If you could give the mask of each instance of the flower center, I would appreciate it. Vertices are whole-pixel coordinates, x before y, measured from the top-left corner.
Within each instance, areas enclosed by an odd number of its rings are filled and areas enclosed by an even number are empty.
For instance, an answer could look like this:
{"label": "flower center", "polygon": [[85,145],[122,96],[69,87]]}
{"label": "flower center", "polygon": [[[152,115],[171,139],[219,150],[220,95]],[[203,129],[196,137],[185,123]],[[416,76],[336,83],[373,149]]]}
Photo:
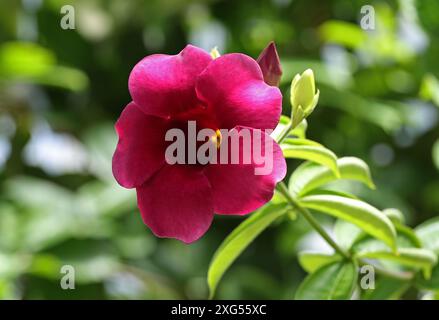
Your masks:
{"label": "flower center", "polygon": [[[181,158],[185,160],[184,164],[206,165],[204,158],[216,157],[218,153],[211,149],[219,150],[222,143],[222,134],[215,116],[211,110],[203,106],[198,106],[179,114],[170,119],[168,131],[174,129],[180,132],[182,136],[181,140],[176,137],[168,141],[168,148],[174,149],[175,155],[178,154],[176,141],[179,140],[181,145],[179,148]],[[198,159],[199,156],[204,157],[203,160]]]}
{"label": "flower center", "polygon": [[219,149],[222,141],[222,137],[221,133],[219,129],[216,129],[215,134],[216,135],[211,137],[211,141],[216,144],[217,149]]}

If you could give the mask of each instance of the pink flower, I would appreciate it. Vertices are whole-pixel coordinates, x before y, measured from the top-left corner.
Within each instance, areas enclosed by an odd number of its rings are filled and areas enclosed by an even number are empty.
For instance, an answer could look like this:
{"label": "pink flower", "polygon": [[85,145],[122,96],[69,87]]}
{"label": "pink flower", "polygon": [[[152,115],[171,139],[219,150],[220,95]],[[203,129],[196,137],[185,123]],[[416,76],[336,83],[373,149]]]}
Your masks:
{"label": "pink flower", "polygon": [[[188,44],[178,55],[157,54],[146,57],[135,66],[129,77],[129,90],[133,101],[126,106],[115,126],[120,139],[113,157],[113,174],[120,185],[127,188],[136,188],[138,205],[144,222],[157,236],[176,238],[186,243],[194,242],[207,231],[213,219],[214,213],[243,215],[253,211],[272,199],[275,184],[283,179],[286,173],[286,164],[279,146],[273,142],[273,171],[266,175],[255,175],[254,170],[257,164],[214,164],[200,165],[168,164],[165,160],[165,150],[169,144],[164,138],[168,129],[175,127],[184,127],[189,120],[195,120],[198,127],[240,130],[244,127],[251,130],[264,129],[274,129],[280,117],[282,97],[278,88],[267,85],[264,81],[261,69],[255,60],[243,54],[226,54],[214,60],[203,50]],[[265,139],[270,139],[264,132]]]}

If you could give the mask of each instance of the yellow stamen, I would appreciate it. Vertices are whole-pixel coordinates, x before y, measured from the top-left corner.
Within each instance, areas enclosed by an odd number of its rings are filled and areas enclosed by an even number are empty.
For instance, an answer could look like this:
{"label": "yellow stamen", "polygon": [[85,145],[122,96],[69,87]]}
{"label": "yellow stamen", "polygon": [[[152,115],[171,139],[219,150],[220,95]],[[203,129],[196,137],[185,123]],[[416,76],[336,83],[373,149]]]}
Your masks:
{"label": "yellow stamen", "polygon": [[222,137],[221,133],[219,129],[218,129],[215,131],[216,135],[211,137],[212,142],[215,143],[216,143],[217,148],[219,149],[220,146],[222,141]]}

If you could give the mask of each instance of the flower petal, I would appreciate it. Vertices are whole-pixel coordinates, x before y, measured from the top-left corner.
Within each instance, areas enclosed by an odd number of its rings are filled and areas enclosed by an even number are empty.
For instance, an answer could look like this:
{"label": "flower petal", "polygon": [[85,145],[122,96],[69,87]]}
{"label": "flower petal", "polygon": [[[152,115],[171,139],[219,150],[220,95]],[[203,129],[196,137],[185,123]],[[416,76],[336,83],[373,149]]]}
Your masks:
{"label": "flower petal", "polygon": [[234,53],[224,55],[212,61],[200,75],[196,84],[197,97],[211,107],[219,122],[220,128],[224,128],[231,129],[238,125],[251,127],[261,129],[274,129],[278,122],[281,112],[282,96],[278,88],[267,85],[264,81],[261,69],[256,61],[248,56],[243,54]]}
{"label": "flower petal", "polygon": [[149,181],[137,189],[137,193],[138,205],[144,222],[153,232],[156,236],[174,238],[178,239],[186,243],[190,243],[200,238],[208,229],[212,221],[214,213],[212,195],[210,184],[203,172],[200,168],[183,165],[166,165]]}
{"label": "flower petal", "polygon": [[169,117],[180,112],[186,111],[191,108],[199,104],[195,91],[195,82],[197,77],[206,67],[212,60],[210,54],[203,50],[191,45],[187,45],[178,55],[170,55],[158,54],[147,56],[134,67],[129,78],[129,91],[135,103],[147,114],[165,117]]}
{"label": "flower petal", "polygon": [[167,128],[167,120],[157,117],[144,114],[135,103],[130,102],[123,111],[115,126],[119,139],[116,150],[113,156],[112,164],[113,174],[119,184],[127,188],[133,188],[141,185],[159,169],[165,164],[165,152],[166,148],[165,139],[165,135]]}
{"label": "flower petal", "polygon": [[[231,131],[242,132],[244,128],[249,131],[251,140],[249,149],[244,146],[244,139],[239,139],[239,144],[235,144],[231,143],[232,139],[228,138],[229,155],[228,164],[213,164],[208,166],[205,172],[209,181],[212,186],[215,212],[221,214],[246,214],[255,210],[267,202],[272,198],[275,186],[280,181],[286,176],[286,163],[280,147],[270,136],[258,129],[236,127]],[[237,152],[239,155],[239,164],[234,164],[230,162],[231,152]],[[254,152],[255,145],[252,143],[260,137],[261,143],[261,151]],[[264,157],[267,165],[266,170],[264,174],[256,173],[255,169],[264,167]],[[244,159],[247,154],[251,157],[251,163],[245,164]],[[272,144],[271,153],[270,151],[265,142]],[[258,137],[255,134],[256,130],[260,133]]]}

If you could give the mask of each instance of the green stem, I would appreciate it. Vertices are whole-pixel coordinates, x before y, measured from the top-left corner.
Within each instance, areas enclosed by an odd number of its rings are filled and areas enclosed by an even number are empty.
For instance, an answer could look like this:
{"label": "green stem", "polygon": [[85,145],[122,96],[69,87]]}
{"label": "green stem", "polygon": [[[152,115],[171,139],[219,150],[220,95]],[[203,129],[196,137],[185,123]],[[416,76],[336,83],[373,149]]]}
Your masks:
{"label": "green stem", "polygon": [[278,143],[282,142],[288,135],[293,128],[293,124],[290,120],[284,129],[281,133],[278,139],[277,140]]}
{"label": "green stem", "polygon": [[[341,248],[338,245],[327,233],[320,225],[319,223],[311,214],[307,209],[302,207],[290,194],[287,187],[282,180],[275,188],[282,194],[292,207],[302,214],[302,215],[308,222],[322,237],[333,249],[343,257],[350,260],[351,259],[350,255]],[[290,120],[277,140],[278,143],[280,143],[288,136],[289,132],[293,129],[293,124]]]}
{"label": "green stem", "polygon": [[302,215],[315,230],[315,231],[319,233],[326,242],[339,254],[346,259],[350,260],[351,259],[350,255],[341,248],[338,245],[328,234],[321,226],[319,223],[311,214],[307,209],[302,207],[290,194],[287,187],[284,182],[280,182],[277,186],[277,190],[281,193],[292,207],[302,214]]}
{"label": "green stem", "polygon": [[[285,183],[282,180],[275,188],[283,195],[290,205],[292,207],[296,210],[302,214],[302,215],[308,222],[336,252],[346,259],[351,260],[350,254],[338,246],[338,245],[328,234],[321,226],[318,222],[307,209],[301,206],[298,201],[291,196]],[[374,265],[375,270],[380,274],[387,277],[400,280],[409,281],[413,279],[413,273],[396,273],[386,270]],[[292,129],[294,129],[292,121],[289,121],[288,123],[277,140],[279,144],[286,138]],[[363,265],[367,263],[362,260],[358,261]]]}
{"label": "green stem", "polygon": [[[346,259],[351,260],[350,254],[338,246],[338,245],[328,234],[321,226],[319,223],[306,208],[303,208],[298,202],[298,201],[291,196],[285,183],[282,180],[275,188],[283,195],[290,205],[296,210],[302,214],[302,215],[308,222],[336,252]],[[404,281],[412,281],[414,276],[413,273],[406,272],[402,273],[403,272],[398,273],[392,272],[375,265],[373,265],[376,272],[386,277]],[[360,258],[359,262],[361,265],[370,264]]]}

